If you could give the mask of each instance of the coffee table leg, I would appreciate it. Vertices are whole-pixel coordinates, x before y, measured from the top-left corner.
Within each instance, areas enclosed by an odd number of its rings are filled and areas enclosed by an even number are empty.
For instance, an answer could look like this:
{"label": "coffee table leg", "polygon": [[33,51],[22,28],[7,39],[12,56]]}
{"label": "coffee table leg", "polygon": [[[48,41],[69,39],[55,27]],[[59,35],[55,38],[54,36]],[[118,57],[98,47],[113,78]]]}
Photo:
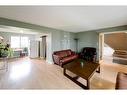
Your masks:
{"label": "coffee table leg", "polygon": [[98,72],[100,73],[100,65],[99,67],[98,70],[99,68]]}
{"label": "coffee table leg", "polygon": [[[70,76],[67,74],[66,73],[66,69],[64,67],[63,72],[63,74],[68,78],[71,80],[84,89],[90,89],[88,87],[79,82],[74,78]],[[89,83],[89,82],[88,81],[88,83]]]}
{"label": "coffee table leg", "polygon": [[100,73],[100,66],[96,72],[99,73]]}
{"label": "coffee table leg", "polygon": [[89,90],[90,87],[90,83],[88,79],[87,81],[87,87]]}

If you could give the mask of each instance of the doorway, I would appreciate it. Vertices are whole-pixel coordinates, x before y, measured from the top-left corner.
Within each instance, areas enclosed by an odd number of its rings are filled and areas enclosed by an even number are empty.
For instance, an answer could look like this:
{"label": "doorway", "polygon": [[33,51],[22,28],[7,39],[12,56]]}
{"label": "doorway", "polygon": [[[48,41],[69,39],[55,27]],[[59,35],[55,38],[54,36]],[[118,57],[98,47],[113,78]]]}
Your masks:
{"label": "doorway", "polygon": [[99,61],[100,63],[103,59],[103,48],[104,38],[104,34],[101,34],[100,32],[99,37]]}
{"label": "doorway", "polygon": [[45,35],[46,36],[41,36],[40,39],[38,46],[39,44],[38,48],[39,46],[38,53],[39,58],[41,58],[46,59],[47,55],[47,36]]}
{"label": "doorway", "polygon": [[31,58],[36,58],[45,59],[46,61],[47,62],[52,64],[52,51],[51,46],[52,48],[51,43],[51,34],[50,33],[48,34],[43,34],[42,33],[35,35],[35,36],[34,40],[32,37],[30,45],[31,50],[30,48],[31,51],[30,54],[31,54]]}
{"label": "doorway", "polygon": [[102,60],[106,62],[107,63],[114,63],[123,64],[125,65],[126,62],[126,66],[127,65],[126,61],[127,63],[127,45],[126,47],[127,41],[127,33],[126,33],[122,31],[120,32],[116,32],[106,33],[102,33],[98,36],[100,37],[99,40],[99,44],[100,42],[99,47],[100,47],[99,52],[100,56],[99,54],[99,58],[100,62]]}

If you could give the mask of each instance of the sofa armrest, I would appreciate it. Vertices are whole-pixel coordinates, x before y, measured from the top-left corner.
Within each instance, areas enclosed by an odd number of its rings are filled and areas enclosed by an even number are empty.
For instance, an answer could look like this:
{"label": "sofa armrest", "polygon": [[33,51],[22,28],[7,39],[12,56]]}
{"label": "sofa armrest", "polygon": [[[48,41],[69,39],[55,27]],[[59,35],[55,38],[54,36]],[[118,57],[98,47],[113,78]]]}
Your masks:
{"label": "sofa armrest", "polygon": [[118,72],[116,80],[116,84],[115,89],[127,89],[127,73],[119,72]]}
{"label": "sofa armrest", "polygon": [[71,51],[71,55],[75,55],[76,53],[77,52]]}
{"label": "sofa armrest", "polygon": [[60,60],[63,59],[57,55],[53,55],[53,59],[54,63],[59,65],[60,64]]}

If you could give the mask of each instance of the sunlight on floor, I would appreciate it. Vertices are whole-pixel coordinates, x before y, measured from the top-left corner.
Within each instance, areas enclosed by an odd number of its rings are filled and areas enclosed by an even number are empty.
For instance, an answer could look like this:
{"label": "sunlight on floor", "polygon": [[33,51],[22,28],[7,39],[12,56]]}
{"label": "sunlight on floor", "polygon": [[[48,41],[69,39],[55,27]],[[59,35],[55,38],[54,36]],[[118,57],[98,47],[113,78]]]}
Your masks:
{"label": "sunlight on floor", "polygon": [[28,62],[24,62],[21,64],[17,64],[12,67],[10,73],[10,78],[13,80],[17,80],[23,78],[28,75],[29,75],[31,68],[31,64]]}

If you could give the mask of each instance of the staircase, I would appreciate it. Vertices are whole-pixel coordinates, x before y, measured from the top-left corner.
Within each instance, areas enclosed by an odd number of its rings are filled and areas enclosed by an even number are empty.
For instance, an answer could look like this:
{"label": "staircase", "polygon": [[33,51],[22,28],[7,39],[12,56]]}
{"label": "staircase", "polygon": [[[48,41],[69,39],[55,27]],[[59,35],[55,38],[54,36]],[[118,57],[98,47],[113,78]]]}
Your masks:
{"label": "staircase", "polygon": [[115,50],[127,50],[127,33],[114,33],[110,34],[105,34],[104,37],[104,43],[110,47]]}

